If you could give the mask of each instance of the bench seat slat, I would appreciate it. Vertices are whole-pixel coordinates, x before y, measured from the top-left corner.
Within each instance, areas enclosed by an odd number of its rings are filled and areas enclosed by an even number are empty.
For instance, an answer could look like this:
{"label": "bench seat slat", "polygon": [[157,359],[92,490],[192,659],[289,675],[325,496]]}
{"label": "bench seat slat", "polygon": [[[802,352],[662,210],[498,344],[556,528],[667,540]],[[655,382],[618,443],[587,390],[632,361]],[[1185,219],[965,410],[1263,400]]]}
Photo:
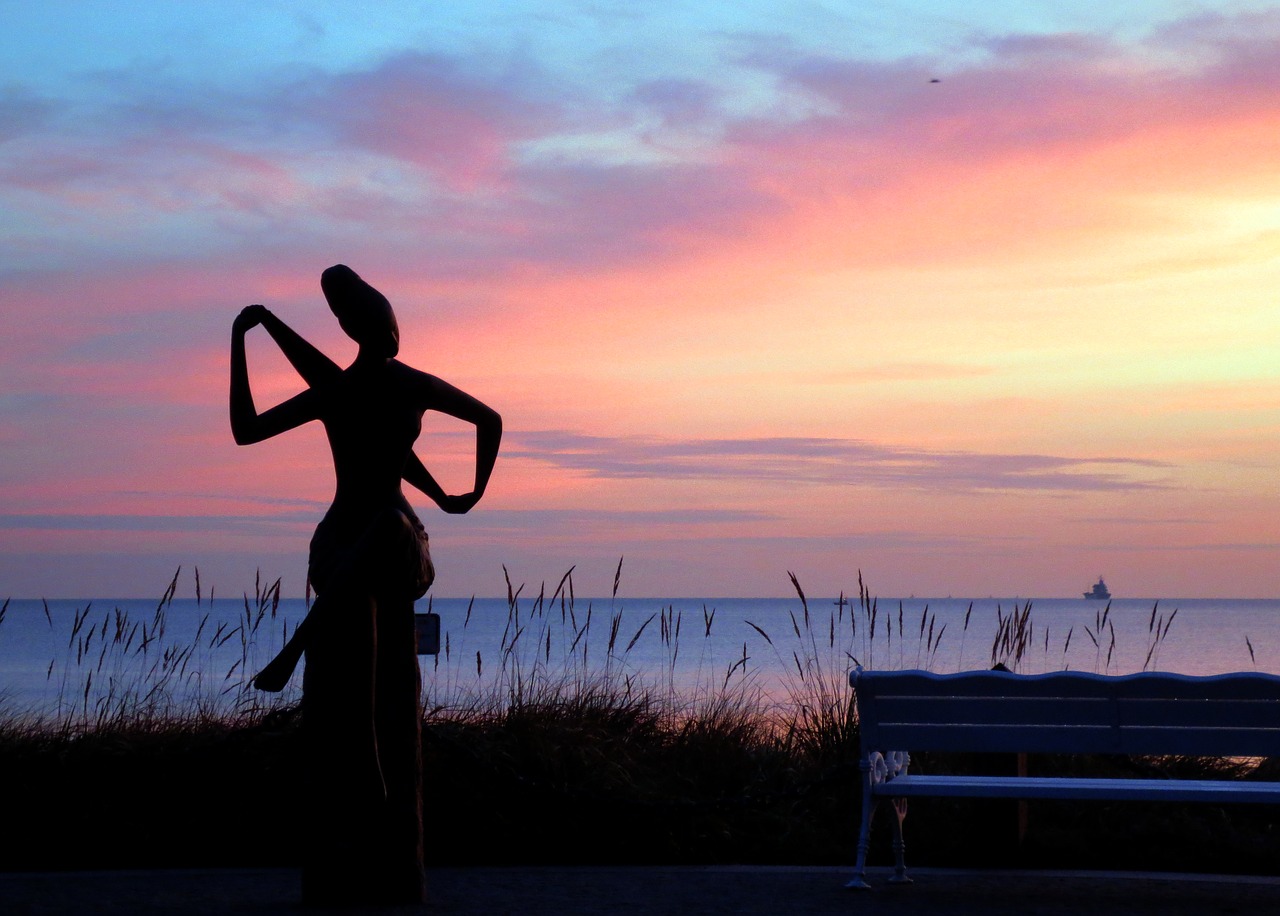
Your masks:
{"label": "bench seat slat", "polygon": [[1236,781],[1029,777],[920,775],[912,773],[872,787],[873,795],[884,797],[967,797],[1037,799],[1069,799],[1162,800],[1231,803],[1280,803],[1280,783]]}
{"label": "bench seat slat", "polygon": [[1082,672],[1053,672],[1037,675],[1011,675],[1007,672],[976,671],[942,675],[924,671],[855,671],[850,672],[850,683],[876,684],[874,691],[885,696],[999,696],[1007,692],[1018,697],[1128,697],[1181,699],[1191,696],[1234,701],[1274,700],[1280,688],[1280,676],[1248,672],[1203,677],[1151,672],[1121,676],[1099,675]]}

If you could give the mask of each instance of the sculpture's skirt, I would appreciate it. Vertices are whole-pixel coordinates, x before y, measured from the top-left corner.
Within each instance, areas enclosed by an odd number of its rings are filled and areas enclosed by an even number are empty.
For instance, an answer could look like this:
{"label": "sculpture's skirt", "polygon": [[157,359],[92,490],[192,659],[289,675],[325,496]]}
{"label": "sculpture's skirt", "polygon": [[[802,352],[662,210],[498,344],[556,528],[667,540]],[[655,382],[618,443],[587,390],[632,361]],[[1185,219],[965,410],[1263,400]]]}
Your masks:
{"label": "sculpture's skirt", "polygon": [[318,525],[310,544],[308,575],[312,588],[318,595],[324,593],[341,572],[367,576],[379,592],[390,596],[417,599],[424,595],[434,580],[435,570],[430,556],[428,535],[415,513],[393,510],[365,525],[331,509]]}
{"label": "sculpture's skirt", "polygon": [[434,577],[426,534],[416,517],[392,511],[352,537],[340,518],[326,516],[312,541],[309,571],[314,589],[327,605],[308,640],[303,683],[303,728],[307,758],[306,845],[303,878],[303,901],[315,905],[416,903],[423,900],[421,786],[421,690],[414,625],[414,600],[425,592]]}

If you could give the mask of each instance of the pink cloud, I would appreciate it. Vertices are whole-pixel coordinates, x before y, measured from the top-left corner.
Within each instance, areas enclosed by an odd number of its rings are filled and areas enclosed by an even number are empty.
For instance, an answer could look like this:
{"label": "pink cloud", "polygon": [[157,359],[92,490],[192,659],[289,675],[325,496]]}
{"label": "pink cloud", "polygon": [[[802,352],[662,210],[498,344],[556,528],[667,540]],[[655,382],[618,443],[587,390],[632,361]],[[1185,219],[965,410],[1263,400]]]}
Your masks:
{"label": "pink cloud", "polygon": [[787,117],[729,118],[713,104],[714,94],[683,85],[654,90],[655,99],[725,128],[723,142],[690,161],[641,167],[556,165],[518,173],[528,199],[509,210],[527,234],[507,238],[538,261],[589,271],[641,260],[649,264],[713,255],[729,262],[770,258],[829,265],[927,263],[986,260],[995,249],[1014,257],[1142,228],[1162,228],[1141,197],[1203,190],[1243,194],[1272,175],[1280,112],[1275,82],[1280,70],[1274,17],[1225,47],[1213,35],[1201,34],[1199,56],[1176,65],[1167,62],[1168,42],[1136,49],[1089,36],[1012,37],[989,43],[987,62],[943,74],[939,83],[928,82],[935,70],[923,61],[883,63],[760,56],[748,62],[779,77],[814,104]]}
{"label": "pink cloud", "polygon": [[511,142],[532,132],[540,106],[511,92],[507,87],[487,85],[464,74],[454,61],[422,54],[405,54],[389,59],[373,70],[336,76],[320,95],[310,100],[309,116],[317,123],[330,125],[344,144],[373,151],[417,165],[449,183],[464,188],[484,178],[491,179],[506,167]]}

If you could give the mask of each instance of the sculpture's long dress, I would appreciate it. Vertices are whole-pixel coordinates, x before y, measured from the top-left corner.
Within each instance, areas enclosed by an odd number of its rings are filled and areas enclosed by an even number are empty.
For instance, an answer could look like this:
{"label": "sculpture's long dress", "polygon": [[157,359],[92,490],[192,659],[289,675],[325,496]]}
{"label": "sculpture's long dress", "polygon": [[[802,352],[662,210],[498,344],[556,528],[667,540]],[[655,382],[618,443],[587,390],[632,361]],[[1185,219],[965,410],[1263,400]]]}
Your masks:
{"label": "sculpture's long dress", "polygon": [[[413,617],[415,599],[424,594],[434,578],[426,533],[413,513],[384,512],[374,519],[354,517],[335,506],[320,524],[310,545],[309,576],[316,594],[331,602],[327,614],[318,618],[307,642],[302,704],[307,766],[307,816],[303,881],[303,902],[324,905],[351,903],[416,903],[424,899],[421,797],[421,699]],[[398,524],[382,524],[390,514]],[[346,574],[354,567],[360,575]]]}

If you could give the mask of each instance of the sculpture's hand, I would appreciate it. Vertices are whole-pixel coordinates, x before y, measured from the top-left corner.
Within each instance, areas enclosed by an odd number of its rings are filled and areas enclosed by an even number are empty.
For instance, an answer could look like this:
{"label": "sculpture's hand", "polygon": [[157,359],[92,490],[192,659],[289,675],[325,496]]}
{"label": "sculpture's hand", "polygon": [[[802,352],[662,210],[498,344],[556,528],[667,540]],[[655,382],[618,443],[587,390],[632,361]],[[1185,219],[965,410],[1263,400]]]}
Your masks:
{"label": "sculpture's hand", "polygon": [[453,496],[445,496],[437,501],[442,510],[450,514],[465,514],[478,503],[480,497],[476,492]]}
{"label": "sculpture's hand", "polygon": [[264,322],[271,314],[267,308],[260,304],[253,304],[244,308],[236,318],[233,324],[233,332],[241,334],[245,333],[252,328]]}

